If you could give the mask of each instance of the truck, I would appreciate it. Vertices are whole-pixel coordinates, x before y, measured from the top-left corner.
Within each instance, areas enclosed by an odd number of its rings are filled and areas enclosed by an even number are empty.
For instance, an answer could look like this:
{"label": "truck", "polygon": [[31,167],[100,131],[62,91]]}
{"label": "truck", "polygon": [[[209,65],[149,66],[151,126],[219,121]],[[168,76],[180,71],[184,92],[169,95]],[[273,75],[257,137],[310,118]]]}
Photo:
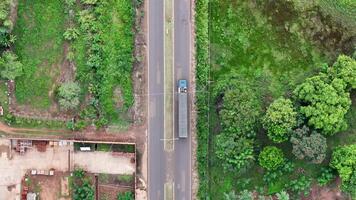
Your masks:
{"label": "truck", "polygon": [[187,138],[188,136],[188,93],[187,80],[182,79],[178,81],[178,134],[179,138]]}

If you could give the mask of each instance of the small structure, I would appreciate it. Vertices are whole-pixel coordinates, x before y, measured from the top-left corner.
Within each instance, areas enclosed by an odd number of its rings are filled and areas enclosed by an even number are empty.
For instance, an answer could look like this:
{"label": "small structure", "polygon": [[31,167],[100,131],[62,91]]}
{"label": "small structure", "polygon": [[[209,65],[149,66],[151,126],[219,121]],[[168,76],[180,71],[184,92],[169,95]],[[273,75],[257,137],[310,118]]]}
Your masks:
{"label": "small structure", "polygon": [[27,193],[27,195],[26,200],[36,200],[37,194],[35,193]]}
{"label": "small structure", "polygon": [[80,147],[80,151],[84,152],[91,151],[91,148],[89,147]]}

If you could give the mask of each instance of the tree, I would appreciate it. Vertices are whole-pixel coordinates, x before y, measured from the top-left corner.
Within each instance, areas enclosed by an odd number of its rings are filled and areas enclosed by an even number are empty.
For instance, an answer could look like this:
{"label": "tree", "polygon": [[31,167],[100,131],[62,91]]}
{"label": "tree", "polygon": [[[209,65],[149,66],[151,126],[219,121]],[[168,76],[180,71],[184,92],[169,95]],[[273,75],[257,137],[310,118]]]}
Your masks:
{"label": "tree", "polygon": [[356,144],[351,144],[353,145],[347,145],[335,148],[332,154],[332,158],[330,164],[331,167],[337,170],[339,175],[342,180],[342,188],[347,192],[351,193],[351,195],[355,196],[356,194],[356,158]]}
{"label": "tree", "polygon": [[263,119],[263,124],[264,128],[268,131],[268,137],[273,141],[279,143],[288,140],[289,137],[292,129],[296,126],[297,122],[297,113],[294,109],[291,100],[281,97],[273,102],[268,108],[265,116]]}
{"label": "tree", "polygon": [[268,170],[275,170],[283,166],[285,162],[285,158],[283,153],[282,150],[276,147],[272,146],[266,146],[262,151],[259,156],[259,165]]}
{"label": "tree", "polygon": [[23,66],[21,62],[17,61],[17,56],[11,52],[9,51],[5,51],[2,56],[0,60],[0,68],[1,72],[0,73],[2,78],[4,78],[10,80],[15,80],[15,78],[21,76],[23,73]]}
{"label": "tree", "polygon": [[288,193],[284,191],[280,191],[282,192],[277,193],[276,196],[278,199],[279,200],[289,200],[290,198]]}
{"label": "tree", "polygon": [[313,163],[321,163],[324,159],[326,154],[327,146],[327,142],[325,137],[324,137],[320,134],[315,132],[313,133],[309,136],[309,128],[305,126],[302,126],[304,127],[295,130],[290,140],[293,146],[293,154],[299,159],[305,159]]}
{"label": "tree", "polygon": [[[222,128],[224,132],[226,132],[250,138],[252,138],[256,135],[255,130],[262,112],[261,103],[256,91],[254,91],[254,86],[250,84],[246,83],[245,77],[240,77],[237,73],[233,71],[217,82],[213,89],[213,96],[217,97],[217,104],[222,106],[218,108]],[[222,104],[220,103],[222,99]]]}
{"label": "tree", "polygon": [[224,92],[223,103],[223,107],[220,112],[222,126],[225,132],[228,132],[241,135],[242,136],[251,137],[255,137],[255,127],[261,112],[260,104],[258,99],[253,90],[247,86],[240,85],[240,86],[229,89]]}
{"label": "tree", "polygon": [[245,138],[241,138],[237,137],[229,136],[226,134],[219,134],[216,139],[216,153],[217,157],[223,161],[222,164],[225,170],[239,170],[247,167],[254,161],[253,148],[253,140]]}
{"label": "tree", "polygon": [[66,110],[75,109],[79,104],[80,103],[79,98],[80,92],[81,90],[79,85],[77,84],[79,83],[72,82],[68,82],[63,84],[59,87],[58,92],[59,103],[62,109]]}
{"label": "tree", "polygon": [[345,91],[346,87],[346,83],[342,80],[337,78],[329,82],[326,74],[319,74],[319,75],[306,79],[305,82],[298,86],[294,91],[294,93],[301,105],[300,107],[300,111],[307,119],[309,125],[321,131],[322,134],[327,135],[332,135],[347,128],[347,124],[344,118],[345,115],[349,109],[351,102],[349,93]]}
{"label": "tree", "polygon": [[328,69],[328,75],[330,75],[334,80],[335,78],[342,79],[346,84],[347,82],[348,86],[354,89],[356,88],[356,61],[352,58],[348,56],[344,55],[339,55],[339,56],[336,62],[329,68]]}

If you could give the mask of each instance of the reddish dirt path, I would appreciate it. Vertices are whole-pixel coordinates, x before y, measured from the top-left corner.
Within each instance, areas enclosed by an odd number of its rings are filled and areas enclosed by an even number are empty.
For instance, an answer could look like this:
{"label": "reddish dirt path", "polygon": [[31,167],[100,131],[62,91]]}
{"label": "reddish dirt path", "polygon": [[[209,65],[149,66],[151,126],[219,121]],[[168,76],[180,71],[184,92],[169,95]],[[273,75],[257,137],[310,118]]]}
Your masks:
{"label": "reddish dirt path", "polygon": [[1,122],[0,123],[0,131],[11,137],[24,137],[54,139],[63,139],[86,140],[98,140],[102,141],[125,142],[133,142],[139,144],[143,144],[145,141],[145,126],[133,127],[129,128],[129,130],[124,132],[117,133],[102,131],[93,131],[87,130],[84,132],[76,132],[65,130],[41,129],[21,128],[11,127]]}

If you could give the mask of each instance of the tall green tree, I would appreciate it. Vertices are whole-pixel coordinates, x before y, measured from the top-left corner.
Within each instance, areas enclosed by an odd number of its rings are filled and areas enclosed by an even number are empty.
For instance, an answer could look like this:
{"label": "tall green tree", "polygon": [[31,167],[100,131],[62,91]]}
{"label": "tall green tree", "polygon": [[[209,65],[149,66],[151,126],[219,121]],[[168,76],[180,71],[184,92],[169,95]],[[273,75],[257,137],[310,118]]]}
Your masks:
{"label": "tall green tree", "polygon": [[281,97],[273,102],[268,108],[266,114],[263,119],[263,124],[264,128],[268,131],[268,137],[273,141],[279,143],[288,140],[292,129],[296,126],[297,122],[297,113],[294,108],[291,100]]}
{"label": "tall green tree", "polygon": [[13,53],[9,51],[5,51],[0,59],[0,71],[1,77],[10,80],[15,80],[15,78],[21,76],[23,73],[23,66],[21,62],[19,62],[17,56]]}
{"label": "tall green tree", "polygon": [[348,85],[349,88],[355,89],[356,87],[356,60],[348,56],[344,55],[340,55],[337,60],[332,66],[328,68],[328,75],[329,75],[334,79],[336,78],[344,80]]}
{"label": "tall green tree", "polygon": [[345,120],[345,115],[349,109],[351,104],[350,95],[349,93],[345,91],[346,87],[346,84],[343,80],[336,78],[330,81],[325,74],[319,74],[319,75],[306,79],[305,82],[298,86],[294,91],[294,93],[301,105],[300,107],[300,111],[307,119],[309,125],[319,130],[322,134],[327,135],[332,135],[347,128],[347,124]]}

